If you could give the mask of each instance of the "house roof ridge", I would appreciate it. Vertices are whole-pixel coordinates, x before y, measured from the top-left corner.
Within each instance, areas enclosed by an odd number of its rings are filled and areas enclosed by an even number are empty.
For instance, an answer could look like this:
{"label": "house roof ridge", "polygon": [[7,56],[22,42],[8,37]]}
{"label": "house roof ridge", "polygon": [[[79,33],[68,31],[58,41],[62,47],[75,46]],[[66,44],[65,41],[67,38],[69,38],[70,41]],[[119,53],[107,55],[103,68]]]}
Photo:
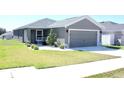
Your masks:
{"label": "house roof ridge", "polygon": [[[14,30],[20,29],[27,28],[31,26],[39,26],[39,24],[43,23],[41,22],[46,23],[46,26],[43,27],[43,28],[50,25],[55,22],[57,21],[49,18],[42,18],[44,19],[40,19],[38,20],[25,25],[15,29]],[[45,25],[45,24],[41,24],[44,25]]]}

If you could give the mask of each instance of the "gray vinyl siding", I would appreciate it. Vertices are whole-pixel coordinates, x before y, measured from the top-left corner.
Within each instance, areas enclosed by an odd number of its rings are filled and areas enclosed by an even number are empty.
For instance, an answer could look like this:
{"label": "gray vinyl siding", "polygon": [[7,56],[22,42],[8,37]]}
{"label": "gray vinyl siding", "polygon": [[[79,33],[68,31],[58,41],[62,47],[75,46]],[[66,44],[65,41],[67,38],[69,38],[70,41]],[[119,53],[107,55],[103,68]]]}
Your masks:
{"label": "gray vinyl siding", "polygon": [[13,31],[14,39],[18,39],[18,31],[16,30]]}
{"label": "gray vinyl siding", "polygon": [[71,48],[76,47],[82,47],[93,46],[97,46],[97,32],[93,31],[95,32],[91,31],[71,31],[70,34],[70,47],[73,47]]}
{"label": "gray vinyl siding", "polygon": [[116,34],[115,32],[114,39],[114,44],[117,44],[117,40],[120,39],[122,41],[121,44],[122,46],[123,44],[122,45],[123,41],[122,37],[123,39],[122,35],[123,36],[121,32],[117,32]]}
{"label": "gray vinyl siding", "polygon": [[14,38],[20,40],[18,41],[24,42],[24,30],[15,30],[14,33]]}
{"label": "gray vinyl siding", "polygon": [[107,34],[113,34],[114,36],[114,40],[113,38],[111,39],[115,42],[113,44],[117,45],[115,44],[117,44],[117,40],[120,39],[121,41],[121,45],[124,45],[124,33],[123,35],[121,31],[119,32],[120,31],[116,32],[103,32],[102,35]]}
{"label": "gray vinyl siding", "polygon": [[100,28],[93,23],[86,19],[82,20],[76,23],[69,26],[68,28],[73,29],[89,29],[98,30],[102,30]]}
{"label": "gray vinyl siding", "polygon": [[14,30],[14,38],[20,40],[18,41],[24,42],[25,41],[24,38],[25,40],[24,35],[24,30],[27,31],[27,36],[29,43],[31,40],[31,34],[30,29],[20,29],[18,30]]}
{"label": "gray vinyl siding", "polygon": [[24,30],[20,30],[19,33],[19,39],[22,43],[24,40]]}
{"label": "gray vinyl siding", "polygon": [[66,29],[64,28],[54,28],[54,30],[57,35],[57,40],[58,40],[65,44],[65,41],[66,37],[65,39],[66,33]]}
{"label": "gray vinyl siding", "polygon": [[[95,31],[78,31],[74,30],[76,31],[70,31],[70,45],[68,46],[73,47],[80,47],[93,46],[97,46],[97,31],[93,32]],[[99,30],[100,32],[101,28],[98,27],[98,26],[86,19],[85,19],[83,20],[82,20],[78,22],[67,27],[69,29],[84,29]],[[67,41],[68,43],[68,38],[66,39]]]}
{"label": "gray vinyl siding", "polygon": [[[98,30],[102,30],[100,28],[93,23],[86,19],[83,20],[78,22],[74,24],[67,27],[68,31],[70,29],[87,29]],[[57,34],[57,36],[58,40],[59,40],[64,43],[67,48],[68,44],[68,33],[64,27],[62,28],[54,28],[54,29]],[[94,32],[90,31],[90,33],[89,31],[86,39],[91,39],[93,40],[88,40],[86,43],[88,44],[80,45],[79,46],[96,46],[97,44],[97,32]],[[75,32],[73,36],[76,37],[81,37],[80,34],[79,34]],[[80,38],[78,41],[74,41],[78,43],[76,44],[79,44],[80,40]],[[74,46],[75,47],[79,45],[73,45],[72,48]],[[85,35],[87,34],[83,33],[85,37]],[[73,42],[73,41],[69,41],[72,42]],[[73,38],[72,36],[71,38]]]}
{"label": "gray vinyl siding", "polygon": [[121,38],[121,41],[123,42],[121,42],[123,46],[124,44],[124,33]]}
{"label": "gray vinyl siding", "polygon": [[68,47],[68,35],[69,33],[65,31],[65,47]]}
{"label": "gray vinyl siding", "polygon": [[31,30],[29,29],[27,29],[27,33],[28,41],[31,42]]}
{"label": "gray vinyl siding", "polygon": [[36,43],[36,30],[31,30],[31,43]]}

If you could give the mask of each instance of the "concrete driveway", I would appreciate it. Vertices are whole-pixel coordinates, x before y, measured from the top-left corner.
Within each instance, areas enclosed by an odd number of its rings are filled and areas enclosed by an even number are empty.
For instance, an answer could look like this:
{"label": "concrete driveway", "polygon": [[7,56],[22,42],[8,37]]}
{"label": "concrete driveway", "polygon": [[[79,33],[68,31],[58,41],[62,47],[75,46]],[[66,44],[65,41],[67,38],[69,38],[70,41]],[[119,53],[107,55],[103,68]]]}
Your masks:
{"label": "concrete driveway", "polygon": [[81,50],[88,51],[96,53],[105,54],[111,55],[124,57],[124,50],[118,49],[113,49],[100,46],[96,47],[84,47],[72,48],[74,50]]}
{"label": "concrete driveway", "polygon": [[92,51],[114,51],[115,49],[108,48],[101,46],[95,46],[91,47],[83,47],[71,48],[73,50],[79,50]]}

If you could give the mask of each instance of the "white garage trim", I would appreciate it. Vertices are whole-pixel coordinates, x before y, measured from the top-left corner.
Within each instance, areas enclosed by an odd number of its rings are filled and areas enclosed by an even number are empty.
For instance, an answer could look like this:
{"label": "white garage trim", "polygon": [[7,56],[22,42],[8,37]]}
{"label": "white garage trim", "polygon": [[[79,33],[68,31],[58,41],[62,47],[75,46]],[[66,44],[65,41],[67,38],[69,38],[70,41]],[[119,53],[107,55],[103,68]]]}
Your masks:
{"label": "white garage trim", "polygon": [[96,30],[88,29],[68,29],[68,49],[70,46],[70,35],[71,31],[76,31],[74,30],[81,31],[92,31],[97,32],[97,46],[101,45],[100,44],[100,30]]}
{"label": "white garage trim", "polygon": [[97,31],[97,46],[101,45],[100,44],[100,31]]}
{"label": "white garage trim", "polygon": [[70,28],[68,31],[68,46],[66,47],[70,48]]}
{"label": "white garage trim", "polygon": [[72,31],[78,30],[76,31],[96,31],[94,32],[99,31],[101,30],[97,30],[89,29],[68,29]]}

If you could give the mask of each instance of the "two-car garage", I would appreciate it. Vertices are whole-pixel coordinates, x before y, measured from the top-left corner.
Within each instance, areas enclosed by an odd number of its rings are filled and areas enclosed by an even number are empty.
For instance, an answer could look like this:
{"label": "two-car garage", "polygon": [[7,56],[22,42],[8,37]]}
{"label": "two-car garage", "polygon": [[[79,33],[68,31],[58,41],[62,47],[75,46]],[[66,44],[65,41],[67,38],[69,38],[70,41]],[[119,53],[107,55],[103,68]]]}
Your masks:
{"label": "two-car garage", "polygon": [[104,27],[99,23],[92,19],[92,18],[85,16],[84,20],[83,18],[79,20],[77,20],[71,23],[66,26],[65,26],[67,30],[68,28],[68,42],[67,44],[69,48],[82,47],[88,47],[101,45],[100,44],[101,39],[100,41],[101,36],[100,33]]}
{"label": "two-car garage", "polygon": [[87,30],[81,30],[83,29],[74,30],[70,29],[69,32],[69,43],[70,47],[69,45],[70,48],[79,47],[95,46],[97,46],[99,42],[99,31],[91,30],[93,31]]}

